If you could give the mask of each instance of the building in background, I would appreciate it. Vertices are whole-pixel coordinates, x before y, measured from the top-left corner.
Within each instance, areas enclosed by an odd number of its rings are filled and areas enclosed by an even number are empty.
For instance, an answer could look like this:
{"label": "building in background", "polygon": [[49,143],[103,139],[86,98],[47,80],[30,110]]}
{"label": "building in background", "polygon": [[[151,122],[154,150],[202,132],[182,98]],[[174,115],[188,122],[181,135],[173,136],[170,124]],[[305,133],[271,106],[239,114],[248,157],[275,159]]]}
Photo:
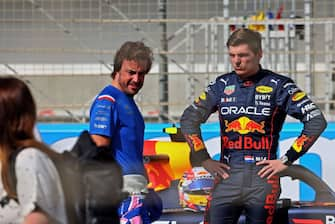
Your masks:
{"label": "building in background", "polygon": [[177,121],[182,111],[203,89],[214,77],[231,69],[228,62],[225,44],[230,32],[238,27],[243,26],[258,30],[262,33],[265,55],[262,61],[265,67],[292,77],[323,109],[329,120],[334,120],[335,72],[335,2],[331,0],[234,0],[209,1],[197,0],[138,0],[134,1],[114,0],[0,0],[0,75],[12,74],[26,80],[31,87],[39,107],[39,119],[45,121],[63,121],[86,122],[88,117],[88,109],[95,92],[111,80],[109,76],[112,69],[113,56],[117,47],[126,40],[143,40],[155,50],[155,63],[151,72],[147,77],[146,83],[136,100],[148,121]]}

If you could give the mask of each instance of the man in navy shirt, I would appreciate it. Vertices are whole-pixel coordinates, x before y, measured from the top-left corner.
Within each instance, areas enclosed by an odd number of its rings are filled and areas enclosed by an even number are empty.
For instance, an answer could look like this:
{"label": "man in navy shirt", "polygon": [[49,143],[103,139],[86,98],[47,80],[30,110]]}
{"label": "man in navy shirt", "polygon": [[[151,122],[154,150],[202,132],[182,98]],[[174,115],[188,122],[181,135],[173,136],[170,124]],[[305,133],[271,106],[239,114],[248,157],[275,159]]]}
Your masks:
{"label": "man in navy shirt", "polygon": [[144,131],[145,126],[143,118],[134,100],[134,95],[136,95],[143,86],[145,75],[150,71],[153,59],[153,54],[150,48],[146,46],[141,42],[129,42],[124,43],[117,52],[114,59],[114,68],[111,75],[112,79],[111,85],[106,86],[96,97],[91,107],[90,114],[90,133],[97,146],[109,146],[111,150],[111,154],[121,166],[123,171],[124,190],[129,192],[129,197],[123,201],[119,209],[120,223],[124,224],[133,223],[150,223],[155,219],[152,211],[147,210],[151,209],[144,206],[146,196],[149,192],[147,188],[148,181],[143,161],[143,153]]}
{"label": "man in navy shirt", "polygon": [[[208,208],[205,223],[216,224],[236,223],[244,210],[246,217],[246,222],[251,224],[272,224],[276,201],[280,193],[280,186],[278,174],[303,155],[314,143],[326,127],[326,120],[318,107],[311,100],[290,78],[262,68],[260,62],[262,57],[261,34],[246,28],[241,28],[232,33],[227,43],[230,61],[234,71],[218,76],[206,89],[194,103],[186,108],[181,118],[181,129],[191,148],[190,158],[193,166],[202,166],[216,177],[217,183],[208,202]],[[212,160],[201,137],[200,125],[206,121],[213,112],[218,112],[220,122],[221,144],[221,156],[220,161]],[[294,117],[304,124],[301,133],[293,144],[279,160],[277,156],[278,141],[282,127],[287,115]]]}

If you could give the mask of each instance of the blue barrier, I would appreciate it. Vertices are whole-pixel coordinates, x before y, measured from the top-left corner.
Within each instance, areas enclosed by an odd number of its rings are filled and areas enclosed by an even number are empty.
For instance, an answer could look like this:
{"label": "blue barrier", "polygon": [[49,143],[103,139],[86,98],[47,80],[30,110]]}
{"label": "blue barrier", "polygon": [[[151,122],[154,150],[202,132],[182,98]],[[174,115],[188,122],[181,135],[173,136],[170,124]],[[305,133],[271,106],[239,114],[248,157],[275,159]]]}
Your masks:
{"label": "blue barrier", "polygon": [[[335,177],[334,173],[335,169],[334,161],[335,157],[335,122],[329,122],[327,128],[310,150],[297,162],[307,167],[323,179],[331,188],[335,189]],[[77,137],[81,131],[88,129],[88,123],[38,123],[37,126],[40,132],[43,141],[48,144],[51,145],[69,138]],[[217,122],[203,124],[201,127],[204,140],[207,147],[210,151],[211,156],[214,158],[219,158],[220,148],[219,123]],[[313,199],[313,192],[308,186],[303,183],[290,183],[293,181],[287,180],[282,181],[283,195],[294,199],[307,201]],[[279,156],[285,153],[299,134],[300,134],[303,124],[295,122],[286,122],[281,133],[278,154]],[[167,127],[171,127],[171,124],[165,123],[147,123],[145,130],[145,140],[154,139],[168,140],[169,136],[161,130]]]}

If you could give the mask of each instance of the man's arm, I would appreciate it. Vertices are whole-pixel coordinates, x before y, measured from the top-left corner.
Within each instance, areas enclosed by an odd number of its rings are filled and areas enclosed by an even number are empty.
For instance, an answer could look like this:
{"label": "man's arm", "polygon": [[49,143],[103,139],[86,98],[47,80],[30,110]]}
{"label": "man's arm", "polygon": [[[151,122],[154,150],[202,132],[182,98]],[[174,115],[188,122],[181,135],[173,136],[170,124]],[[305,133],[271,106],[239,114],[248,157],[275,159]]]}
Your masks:
{"label": "man's arm", "polygon": [[100,135],[92,134],[91,137],[95,143],[98,147],[107,146],[109,146],[111,141],[109,137]]}
{"label": "man's arm", "polygon": [[299,137],[295,140],[293,144],[281,158],[276,160],[264,160],[257,163],[257,165],[265,165],[258,173],[260,177],[269,179],[273,176],[284,170],[291,164],[300,157],[307,152],[309,148],[313,145],[326,127],[327,123],[322,113],[320,115],[308,121],[304,122],[304,127]]}
{"label": "man's arm", "polygon": [[217,104],[217,98],[219,98],[216,93],[215,88],[215,83],[211,83],[205,91],[188,107],[184,111],[180,121],[181,126],[181,130],[184,135],[187,142],[190,148],[190,161],[193,167],[196,166],[202,166],[209,172],[214,176],[220,176],[223,178],[228,178],[227,170],[230,168],[226,164],[213,160],[210,156],[207,150],[204,142],[202,138],[201,133],[200,125],[207,121],[208,117],[218,109]]}
{"label": "man's arm", "polygon": [[213,94],[207,92],[203,92],[199,98],[195,100],[192,104],[185,109],[182,115],[180,120],[181,130],[190,148],[190,161],[193,166],[201,166],[203,161],[210,159],[210,155],[208,153],[201,135],[200,125],[205,122],[216,107],[215,103],[215,99]]}
{"label": "man's arm", "polygon": [[225,164],[215,160],[211,159],[211,158],[207,150],[201,135],[200,125],[203,120],[202,114],[206,116],[211,113],[206,107],[202,107],[198,102],[196,107],[193,103],[193,105],[189,106],[184,112],[181,118],[181,129],[190,148],[190,162],[193,167],[198,166],[202,166],[210,173],[215,177],[220,176],[225,179],[229,177],[227,172],[230,168]]}
{"label": "man's arm", "polygon": [[281,92],[278,98],[278,102],[282,107],[286,109],[286,113],[302,122],[304,126],[300,134],[289,149],[287,151],[284,156],[277,160],[268,160],[262,161],[257,163],[257,165],[265,165],[258,174],[263,178],[264,177],[270,178],[274,175],[282,171],[308,151],[325,129],[327,125],[327,121],[319,108],[304,92],[299,89],[293,81],[291,81],[284,84]]}
{"label": "man's arm", "polygon": [[103,93],[99,93],[103,97],[97,97],[93,103],[90,109],[89,132],[91,137],[95,143],[99,147],[108,147],[111,142],[111,138],[108,136],[111,136],[111,130],[115,129],[113,119],[115,108],[115,100],[113,96],[103,91]]}
{"label": "man's arm", "polygon": [[306,153],[315,142],[325,129],[327,126],[327,122],[323,114],[318,106],[308,97],[306,93],[301,90],[292,82],[287,82],[289,83],[284,84],[282,89],[284,97],[288,99],[285,107],[287,114],[299,120],[303,123],[303,128],[300,134],[285,154],[287,158],[287,164],[292,163]]}
{"label": "man's arm", "polygon": [[195,109],[192,105],[187,108],[186,109],[181,117],[180,123],[181,125],[181,130],[190,148],[190,163],[194,166],[201,166],[203,161],[210,159],[210,155],[208,153],[205,145],[201,135],[200,124],[200,119],[196,118],[200,116],[196,109]]}

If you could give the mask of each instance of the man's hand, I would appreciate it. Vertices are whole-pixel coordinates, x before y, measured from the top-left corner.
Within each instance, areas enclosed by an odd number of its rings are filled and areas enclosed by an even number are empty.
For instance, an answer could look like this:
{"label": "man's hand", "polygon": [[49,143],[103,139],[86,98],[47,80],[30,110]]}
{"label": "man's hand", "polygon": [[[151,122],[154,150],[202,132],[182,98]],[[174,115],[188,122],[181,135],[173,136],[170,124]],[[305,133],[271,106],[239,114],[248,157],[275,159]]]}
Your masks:
{"label": "man's hand", "polygon": [[217,176],[224,178],[222,179],[227,179],[229,176],[228,172],[226,171],[230,169],[231,168],[227,165],[218,161],[212,159],[208,159],[203,162],[202,161],[202,165],[208,172],[212,174],[214,178],[219,177]]}
{"label": "man's hand", "polygon": [[257,162],[256,165],[264,165],[264,166],[258,173],[258,175],[262,178],[268,177],[266,178],[269,179],[273,176],[286,169],[289,166],[284,165],[282,161],[280,160],[264,160]]}

